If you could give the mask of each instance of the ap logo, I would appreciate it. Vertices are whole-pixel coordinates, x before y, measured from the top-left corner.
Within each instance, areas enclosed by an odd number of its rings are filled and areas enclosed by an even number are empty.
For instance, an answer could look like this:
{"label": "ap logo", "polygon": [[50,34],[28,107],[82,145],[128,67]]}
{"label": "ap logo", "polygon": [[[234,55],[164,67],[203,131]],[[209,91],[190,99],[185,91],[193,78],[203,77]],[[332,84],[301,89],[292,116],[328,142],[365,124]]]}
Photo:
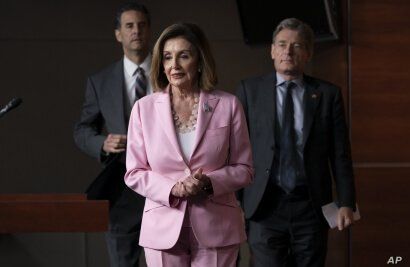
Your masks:
{"label": "ap logo", "polygon": [[387,264],[400,264],[398,263],[402,262],[403,258],[400,256],[390,256],[388,259]]}

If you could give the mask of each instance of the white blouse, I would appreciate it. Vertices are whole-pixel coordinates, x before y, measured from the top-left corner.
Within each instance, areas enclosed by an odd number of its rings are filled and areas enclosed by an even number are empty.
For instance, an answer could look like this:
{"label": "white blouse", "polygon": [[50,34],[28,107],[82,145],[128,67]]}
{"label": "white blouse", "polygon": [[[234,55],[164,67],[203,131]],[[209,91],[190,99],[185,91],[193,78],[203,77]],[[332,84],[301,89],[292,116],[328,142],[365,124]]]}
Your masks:
{"label": "white blouse", "polygon": [[190,159],[193,151],[195,138],[196,128],[195,130],[190,132],[184,133],[178,133],[177,131],[178,140],[183,154],[186,161],[187,162],[189,162]]}

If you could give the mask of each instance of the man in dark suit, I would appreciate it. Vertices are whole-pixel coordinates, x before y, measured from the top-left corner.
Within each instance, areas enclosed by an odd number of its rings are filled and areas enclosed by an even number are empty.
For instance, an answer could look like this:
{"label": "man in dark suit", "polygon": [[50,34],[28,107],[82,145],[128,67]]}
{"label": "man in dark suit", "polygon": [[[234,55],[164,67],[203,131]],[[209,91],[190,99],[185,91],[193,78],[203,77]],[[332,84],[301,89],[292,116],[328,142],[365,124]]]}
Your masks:
{"label": "man in dark suit", "polygon": [[301,21],[292,18],[283,20],[274,31],[271,49],[271,56],[274,62],[275,71],[267,75],[241,81],[237,94],[243,105],[247,118],[253,152],[255,173],[254,183],[242,191],[240,196],[249,225],[249,242],[255,266],[325,266],[328,227],[322,214],[321,207],[332,202],[332,178],[336,186],[338,211],[338,229],[343,230],[353,222],[353,210],[355,206],[355,191],[349,139],[348,135],[341,92],[338,87],[330,83],[304,75],[305,66],[311,57],[313,50],[313,33],[310,27]]}
{"label": "man in dark suit", "polygon": [[120,7],[117,13],[115,34],[117,41],[121,43],[124,54],[123,58],[94,75],[88,78],[84,104],[80,120],[75,126],[74,137],[77,146],[84,152],[100,161],[105,167],[103,171],[93,184],[89,190],[103,198],[108,198],[110,202],[110,217],[109,231],[106,235],[106,239],[111,265],[117,267],[126,267],[137,266],[141,249],[138,245],[139,235],[144,199],[125,186],[124,180],[125,168],[125,153],[129,115],[135,101],[152,91],[149,82],[149,73],[151,62],[151,56],[149,52],[150,26],[150,17],[147,8],[134,2],[129,2]]}

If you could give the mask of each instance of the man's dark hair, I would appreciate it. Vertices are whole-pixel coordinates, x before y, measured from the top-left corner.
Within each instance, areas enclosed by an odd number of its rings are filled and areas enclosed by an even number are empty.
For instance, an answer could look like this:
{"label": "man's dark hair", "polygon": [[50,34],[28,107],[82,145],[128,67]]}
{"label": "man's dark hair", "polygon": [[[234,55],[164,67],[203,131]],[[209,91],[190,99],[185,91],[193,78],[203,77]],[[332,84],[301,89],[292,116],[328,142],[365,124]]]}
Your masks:
{"label": "man's dark hair", "polygon": [[140,12],[144,14],[146,18],[149,25],[151,24],[150,15],[146,7],[145,6],[134,1],[130,2],[127,2],[121,5],[117,10],[115,18],[115,29],[119,29],[121,26],[121,16],[124,12],[132,10]]}

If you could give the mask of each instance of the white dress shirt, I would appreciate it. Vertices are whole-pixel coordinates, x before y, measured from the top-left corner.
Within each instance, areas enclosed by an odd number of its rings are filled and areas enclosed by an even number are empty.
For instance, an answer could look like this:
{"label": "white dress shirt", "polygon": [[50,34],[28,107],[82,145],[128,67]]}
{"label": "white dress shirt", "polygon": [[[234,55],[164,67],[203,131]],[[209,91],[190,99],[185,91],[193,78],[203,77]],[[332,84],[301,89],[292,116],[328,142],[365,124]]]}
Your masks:
{"label": "white dress shirt", "polygon": [[128,58],[124,55],[124,79],[126,92],[125,97],[126,95],[127,103],[126,108],[127,114],[130,114],[132,108],[135,102],[135,95],[136,71],[138,67],[141,67],[144,71],[145,76],[147,80],[147,95],[153,93],[152,87],[150,82],[150,78],[151,58],[153,57],[149,54],[142,63],[138,65],[133,62]]}

